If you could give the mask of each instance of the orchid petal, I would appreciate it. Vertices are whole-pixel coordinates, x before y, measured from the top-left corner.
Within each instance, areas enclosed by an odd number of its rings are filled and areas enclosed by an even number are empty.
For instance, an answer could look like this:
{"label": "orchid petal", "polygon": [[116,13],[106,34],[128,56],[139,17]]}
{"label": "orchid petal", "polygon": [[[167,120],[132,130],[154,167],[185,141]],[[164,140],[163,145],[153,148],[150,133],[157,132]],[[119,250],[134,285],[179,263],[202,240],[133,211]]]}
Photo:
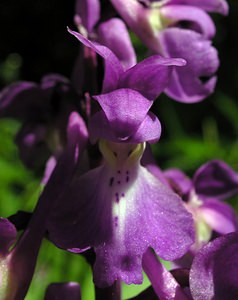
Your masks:
{"label": "orchid petal", "polygon": [[231,233],[216,239],[203,247],[196,255],[193,262],[190,273],[190,289],[194,300],[228,299],[238,299],[238,277],[236,276],[238,267],[238,233]]}
{"label": "orchid petal", "polygon": [[193,242],[193,221],[191,216],[184,207],[180,198],[169,189],[161,184],[157,179],[142,167],[137,170],[131,170],[127,173],[124,169],[119,172],[118,170],[113,171],[105,165],[89,172],[74,182],[67,194],[68,201],[62,200],[54,213],[54,220],[49,229],[51,239],[59,246],[65,249],[77,249],[82,250],[90,246],[94,246],[96,253],[96,262],[94,268],[94,280],[97,286],[104,287],[111,284],[119,278],[127,283],[138,283],[142,282],[141,265],[142,255],[151,245],[162,258],[171,260],[182,256]]}
{"label": "orchid petal", "polygon": [[[192,225],[192,217],[185,211],[180,199],[167,188],[163,185],[148,172],[144,168],[140,167],[138,176],[131,189],[126,192],[119,200],[118,209],[119,214],[115,224],[118,228],[118,232],[113,240],[96,248],[96,252],[97,256],[95,266],[95,281],[100,287],[111,283],[119,277],[128,284],[133,283],[141,283],[141,261],[142,255],[150,245],[154,249],[160,257],[170,260],[183,255],[187,251],[189,246],[193,242]],[[172,231],[176,233],[172,241],[170,238]],[[171,219],[176,216],[177,221]],[[184,224],[185,218],[188,223]]]}
{"label": "orchid petal", "polygon": [[110,126],[116,137],[122,139],[126,139],[132,135],[136,132],[146,116],[148,111],[152,104],[152,102],[142,96],[142,95],[135,91],[130,89],[120,89],[109,93],[101,95],[94,96],[101,106],[109,122]]}
{"label": "orchid petal", "polygon": [[172,189],[182,197],[184,197],[188,195],[191,190],[193,186],[192,184],[192,180],[189,177],[185,176],[187,175],[178,169],[174,168],[173,169],[169,169],[165,171],[164,170],[164,175],[167,179]]}
{"label": "orchid petal", "polygon": [[17,118],[24,121],[28,119],[35,121],[35,119],[39,119],[39,114],[41,117],[46,115],[45,111],[49,111],[51,103],[50,102],[52,91],[57,87],[61,88],[65,92],[69,83],[68,79],[61,75],[57,74],[48,74],[42,78],[42,80],[39,85],[33,82],[29,82],[25,81],[19,82],[14,83],[3,89],[0,95],[0,117],[12,117]]}
{"label": "orchid petal", "polygon": [[158,97],[161,92],[165,89],[169,82],[172,70],[174,66],[183,66],[187,63],[183,59],[169,58],[164,58],[158,55],[154,55],[144,60],[128,70],[121,75],[119,82],[118,87],[123,88],[130,88],[135,90],[139,92],[148,99],[153,100]]}
{"label": "orchid petal", "polygon": [[[107,171],[103,177],[104,169],[99,168],[90,171],[78,179],[73,180],[70,188],[67,192],[67,195],[62,195],[61,199],[57,204],[54,211],[51,216],[48,227],[50,240],[54,242],[58,247],[67,249],[73,252],[80,252],[91,246],[96,246],[104,241],[107,242],[111,237],[111,204],[106,197],[107,187],[109,189],[110,177],[107,182],[104,182]],[[99,189],[105,185],[105,193],[104,197],[102,192],[98,198]],[[68,197],[66,202],[63,197]]]}
{"label": "orchid petal", "polygon": [[110,141],[116,142],[119,140],[118,139],[115,135],[110,126],[110,124],[104,112],[103,111],[99,111],[91,117],[90,121],[89,126],[90,139],[91,143],[96,143],[98,139],[102,138]]}
{"label": "orchid petal", "polygon": [[172,275],[162,264],[156,256],[149,248],[143,256],[143,262],[142,260],[144,270],[150,280],[154,290],[159,299],[173,299],[186,300],[188,299],[184,293],[182,289],[178,283]]}
{"label": "orchid petal", "polygon": [[123,21],[117,18],[113,18],[101,23],[98,27],[97,31],[98,35],[98,39],[100,43],[104,45],[114,52],[120,61],[125,70],[135,65],[136,63],[136,55],[129,36],[128,31]]}
{"label": "orchid petal", "polygon": [[201,198],[205,200],[211,198],[220,200],[224,200],[237,194],[238,192],[238,173],[233,170],[230,166],[223,162],[219,160],[214,160],[205,164],[197,170],[194,176],[193,181],[195,188],[196,192]]}
{"label": "orchid petal", "polygon": [[59,87],[63,87],[63,89],[65,92],[68,86],[69,88],[70,83],[69,79],[59,74],[55,73],[50,73],[52,74],[48,74],[43,77],[42,78],[41,83],[40,85],[42,89],[47,89],[54,88],[58,86]]}
{"label": "orchid petal", "polygon": [[104,93],[112,90],[116,88],[119,78],[120,74],[123,73],[123,68],[119,60],[116,56],[110,49],[95,42],[92,42],[79,33],[68,29],[69,33],[73,35],[82,43],[87,47],[91,48],[92,49],[104,59],[105,63],[105,70],[103,87],[103,91]]}
{"label": "orchid petal", "polygon": [[[211,46],[211,42],[203,38],[203,36],[193,31],[176,28],[169,28],[160,33],[160,40],[164,48],[164,54],[169,57],[183,57],[187,62],[186,66],[182,68],[177,68],[173,70],[171,81],[165,91],[169,96],[178,101],[188,103],[199,102],[213,92],[216,82],[216,77],[212,76],[218,68],[219,62],[216,49]],[[211,77],[207,82],[203,83],[200,78],[203,77]]]}
{"label": "orchid petal", "polygon": [[210,16],[201,9],[193,6],[179,5],[166,5],[160,8],[160,10],[163,17],[173,21],[174,22],[184,21],[188,21],[196,25],[196,26],[201,34],[206,38],[211,39],[215,34],[215,26]]}
{"label": "orchid petal", "polygon": [[152,174],[161,182],[165,185],[169,187],[170,185],[168,183],[167,179],[164,175],[164,172],[157,166],[155,162],[152,161],[151,163],[150,161],[145,163],[144,162],[144,156],[142,159],[142,165],[144,165],[148,171]]}
{"label": "orchid petal", "polygon": [[167,0],[168,4],[184,4],[190,6],[195,6],[210,12],[215,12],[220,13],[227,16],[229,9],[228,3],[224,0],[192,0],[194,1],[188,0]]}
{"label": "orchid petal", "polygon": [[214,200],[207,200],[199,209],[200,213],[207,224],[215,231],[221,234],[226,234],[238,230],[238,222],[237,217],[234,210],[228,204],[224,203]]}
{"label": "orchid petal", "polygon": [[55,167],[57,163],[57,161],[55,157],[53,156],[51,156],[48,160],[46,164],[45,171],[44,170],[44,175],[41,181],[41,184],[46,185]]}
{"label": "orchid petal", "polygon": [[161,124],[157,117],[153,113],[149,112],[141,124],[136,132],[130,137],[129,136],[128,142],[133,143],[140,143],[146,141],[150,143],[156,143],[159,139],[161,135]]}
{"label": "orchid petal", "polygon": [[158,30],[154,30],[153,25],[150,20],[154,19],[159,20],[159,10],[148,9],[148,8],[143,6],[139,1],[133,0],[111,0],[112,4],[127,24],[132,30],[143,42],[148,47],[155,52],[159,52],[160,46],[159,41],[157,37]]}
{"label": "orchid petal", "polygon": [[18,132],[15,138],[15,142],[19,149],[19,155],[21,159],[26,166],[31,169],[38,169],[46,163],[47,159],[50,155],[50,150],[45,142],[46,134],[46,127],[41,124],[25,124]]}
{"label": "orchid petal", "polygon": [[0,218],[0,255],[2,256],[6,256],[9,251],[9,249],[14,243],[16,241],[17,233],[15,226],[5,218]]}
{"label": "orchid petal", "polygon": [[32,82],[18,82],[10,85],[3,90],[0,95],[0,117],[12,117],[17,118],[23,120],[26,118],[30,118],[34,119],[36,112],[39,114],[45,110],[45,106],[48,102],[43,100],[47,99],[47,93],[41,89],[38,85]]}
{"label": "orchid petal", "polygon": [[82,24],[87,30],[90,34],[98,21],[100,17],[100,5],[99,0],[77,0],[76,3],[75,12],[77,17],[79,17]]}
{"label": "orchid petal", "polygon": [[110,124],[104,112],[100,111],[93,116],[90,121],[89,128],[91,142],[94,143],[100,138],[102,138],[114,142],[119,142],[131,143],[133,144],[142,142],[147,141],[151,143],[155,143],[160,137],[161,133],[161,126],[159,121],[153,113],[149,112],[137,130],[133,135],[126,138],[121,138],[117,137],[112,129],[111,130]]}

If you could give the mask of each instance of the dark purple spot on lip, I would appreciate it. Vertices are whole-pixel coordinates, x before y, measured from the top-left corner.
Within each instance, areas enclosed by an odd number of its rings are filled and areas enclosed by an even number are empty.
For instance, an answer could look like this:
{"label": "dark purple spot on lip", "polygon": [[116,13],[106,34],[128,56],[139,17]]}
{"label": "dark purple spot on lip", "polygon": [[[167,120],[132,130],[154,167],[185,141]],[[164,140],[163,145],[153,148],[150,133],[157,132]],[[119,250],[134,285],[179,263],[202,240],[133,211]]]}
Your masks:
{"label": "dark purple spot on lip", "polygon": [[129,176],[126,176],[126,182],[129,182]]}
{"label": "dark purple spot on lip", "polygon": [[119,174],[122,172],[119,170],[116,172]]}
{"label": "dark purple spot on lip", "polygon": [[114,177],[111,177],[109,181],[109,186],[112,186],[114,181]]}
{"label": "dark purple spot on lip", "polygon": [[120,197],[119,199],[119,195],[120,194],[116,193],[115,192],[116,202],[119,203]]}
{"label": "dark purple spot on lip", "polygon": [[114,221],[115,226],[117,227],[118,225],[118,216],[115,216]]}
{"label": "dark purple spot on lip", "polygon": [[129,171],[127,169],[126,174],[129,175]]}
{"label": "dark purple spot on lip", "polygon": [[118,184],[121,184],[121,181],[117,181]]}
{"label": "dark purple spot on lip", "polygon": [[126,256],[122,256],[121,261],[121,266],[122,270],[128,271],[132,271],[134,266],[136,265],[135,263],[135,259],[133,257],[125,255]]}
{"label": "dark purple spot on lip", "polygon": [[125,194],[123,193],[122,192],[121,197],[125,197]]}

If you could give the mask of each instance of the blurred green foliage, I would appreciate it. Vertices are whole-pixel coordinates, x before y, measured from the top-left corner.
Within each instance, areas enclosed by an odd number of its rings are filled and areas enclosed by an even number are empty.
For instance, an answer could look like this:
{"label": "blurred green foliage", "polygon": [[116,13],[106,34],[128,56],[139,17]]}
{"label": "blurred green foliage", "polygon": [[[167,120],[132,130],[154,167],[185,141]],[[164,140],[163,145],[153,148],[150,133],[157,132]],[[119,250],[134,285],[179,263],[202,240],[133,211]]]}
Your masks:
{"label": "blurred green foliage", "polygon": [[0,137],[2,142],[0,144],[0,210],[1,216],[6,217],[14,213],[18,210],[27,210],[32,211],[39,194],[40,189],[39,180],[33,176],[33,174],[24,167],[19,158],[17,149],[14,143],[14,137],[19,125],[16,121],[10,120],[4,120],[0,119]]}

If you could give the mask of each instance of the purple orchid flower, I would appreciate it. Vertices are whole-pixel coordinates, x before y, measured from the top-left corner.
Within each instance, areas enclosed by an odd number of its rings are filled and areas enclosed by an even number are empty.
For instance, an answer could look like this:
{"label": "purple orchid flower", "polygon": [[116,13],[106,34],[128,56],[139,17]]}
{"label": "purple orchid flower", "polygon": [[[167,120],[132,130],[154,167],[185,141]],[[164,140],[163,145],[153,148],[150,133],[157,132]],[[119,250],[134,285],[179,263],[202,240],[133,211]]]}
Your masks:
{"label": "purple orchid flower", "polygon": [[103,164],[95,169],[91,170],[82,176],[75,178],[67,192],[55,208],[48,225],[50,239],[58,246],[73,252],[81,252],[92,246],[96,253],[96,261],[94,267],[94,281],[97,286],[102,287],[112,285],[115,280],[122,280],[128,283],[142,283],[142,257],[150,245],[163,259],[171,260],[184,254],[193,242],[194,234],[191,215],[186,211],[180,198],[140,165],[140,160],[145,148],[145,141],[153,142],[157,141],[160,135],[160,124],[156,117],[149,112],[153,96],[157,96],[167,82],[172,64],[184,64],[183,60],[173,59],[163,59],[158,56],[152,57],[125,71],[116,56],[106,47],[90,41],[78,33],[72,32],[81,42],[93,49],[105,59],[105,72],[103,86],[104,94],[95,96],[102,109],[92,117],[89,125],[91,137],[95,140],[99,139],[99,147],[104,159]]}
{"label": "purple orchid flower", "polygon": [[223,201],[237,194],[238,194],[238,173],[222,161],[214,160],[205,164],[198,169],[191,180],[182,172],[177,169],[171,169],[164,172],[172,188],[181,196],[185,199],[187,209],[193,214],[197,229],[197,242],[194,250],[199,249],[202,245],[210,240],[212,232],[213,230],[219,234],[224,234],[235,231],[238,229],[237,216],[231,207]]}
{"label": "purple orchid flower", "polygon": [[19,149],[21,158],[27,167],[32,168],[39,168],[43,166],[48,158],[52,155],[57,158],[61,153],[66,143],[66,130],[69,114],[74,110],[78,110],[80,104],[79,97],[73,91],[68,80],[63,76],[55,74],[43,76],[41,83],[37,84],[32,82],[17,82],[5,88],[0,95],[0,117],[14,118],[21,121],[23,124],[16,136],[15,140]]}
{"label": "purple orchid flower", "polygon": [[[158,53],[166,57],[183,57],[187,62],[186,67],[174,70],[169,84],[165,91],[169,96],[178,101],[189,103],[200,101],[213,92],[216,82],[216,78],[214,74],[218,68],[219,62],[216,49],[211,46],[210,39],[215,35],[215,26],[209,15],[203,10],[227,12],[225,1],[200,1],[169,1],[147,1],[127,0],[110,0],[116,9],[129,26],[153,53]],[[209,78],[205,83],[200,79],[205,77]],[[186,23],[186,27],[182,24]]]}
{"label": "purple orchid flower", "polygon": [[225,299],[238,299],[238,279],[237,275],[238,261],[238,235],[236,231],[235,233],[231,233],[216,239],[204,246],[196,255],[193,262],[190,273],[190,288],[192,296],[194,300],[209,300],[216,299],[220,300]]}
{"label": "purple orchid flower", "polygon": [[40,246],[46,231],[46,224],[54,205],[59,199],[67,187],[72,177],[79,160],[80,156],[86,145],[88,136],[86,128],[84,123],[80,116],[75,111],[70,115],[67,132],[67,144],[66,148],[60,157],[56,166],[51,176],[40,197],[35,210],[26,229],[21,237],[12,250],[9,251],[9,247],[12,246],[16,238],[16,229],[7,219],[0,219],[0,252],[1,256],[0,261],[0,278],[4,283],[1,287],[1,295],[6,299],[24,299],[30,284],[33,275]]}
{"label": "purple orchid flower", "polygon": [[81,300],[81,293],[80,286],[78,283],[74,282],[68,282],[66,283],[53,283],[48,286],[46,292],[44,300],[60,300],[58,299],[65,300]]}
{"label": "purple orchid flower", "polygon": [[[90,137],[93,142],[99,137],[116,142],[119,140],[126,142],[139,143],[143,141],[155,142],[159,139],[161,131],[160,124],[155,115],[148,111],[152,104],[154,99],[165,89],[170,79],[173,68],[185,65],[185,60],[177,58],[164,58],[158,55],[147,58],[133,67],[126,69],[112,51],[107,47],[91,41],[86,38],[82,35],[76,32],[69,30],[81,43],[93,50],[103,58],[105,63],[105,67],[102,91],[102,95],[92,97],[98,101],[102,109],[91,118],[90,127]],[[120,133],[119,122],[122,122],[123,134]],[[136,134],[132,137],[132,131]],[[133,100],[135,97],[137,100]],[[137,129],[140,128],[139,132]]]}

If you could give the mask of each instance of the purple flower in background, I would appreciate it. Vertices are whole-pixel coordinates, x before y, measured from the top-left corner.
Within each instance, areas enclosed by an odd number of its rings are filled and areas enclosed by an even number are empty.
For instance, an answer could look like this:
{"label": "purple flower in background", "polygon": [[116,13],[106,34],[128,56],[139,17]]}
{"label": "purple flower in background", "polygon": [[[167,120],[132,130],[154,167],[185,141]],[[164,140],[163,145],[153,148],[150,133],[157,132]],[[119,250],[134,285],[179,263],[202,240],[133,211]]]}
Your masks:
{"label": "purple flower in background", "polygon": [[[126,0],[110,0],[116,9],[129,26],[153,53],[158,53],[166,57],[181,57],[187,60],[187,64],[184,68],[174,69],[171,79],[168,86],[165,91],[172,98],[179,101],[189,103],[196,102],[202,100],[214,91],[216,81],[214,74],[218,68],[219,62],[216,49],[212,47],[210,39],[215,35],[215,27],[213,22],[209,16],[204,10],[221,12],[226,14],[228,9],[225,1],[190,1],[148,1]],[[204,82],[204,77],[209,79]]]}
{"label": "purple flower in background", "polygon": [[74,112],[70,115],[67,130],[67,144],[65,149],[59,158],[55,168],[46,185],[40,197],[34,212],[26,229],[12,250],[10,252],[8,248],[14,244],[16,237],[16,230],[12,224],[7,220],[2,218],[0,220],[0,276],[2,283],[0,292],[4,299],[24,299],[30,284],[33,275],[40,246],[46,232],[46,224],[54,206],[66,189],[75,171],[77,165],[80,160],[82,153],[86,146],[88,136],[84,122],[78,114]]}
{"label": "purple flower in background", "polygon": [[[75,16],[74,20],[79,32],[87,38],[96,41],[112,50],[125,68],[129,68],[136,64],[136,55],[133,47],[125,24],[121,19],[114,17],[115,12],[111,12],[113,9],[109,2],[105,10],[101,11],[101,6],[98,0],[77,0],[76,3]],[[74,69],[72,80],[76,88],[82,91],[86,88],[86,92],[93,94],[100,92],[100,87],[98,81],[98,62],[94,50],[85,46],[81,45],[78,57]]]}
{"label": "purple flower in background", "polygon": [[96,253],[96,261],[94,267],[94,280],[96,285],[100,287],[112,285],[115,280],[122,280],[128,283],[142,283],[142,257],[150,245],[160,257],[170,260],[180,257],[185,253],[193,242],[194,234],[191,215],[186,211],[180,198],[139,164],[143,154],[146,141],[153,142],[159,139],[161,130],[159,120],[149,111],[153,98],[160,93],[166,83],[169,76],[171,65],[183,64],[183,60],[173,59],[163,59],[156,55],[125,71],[116,56],[107,48],[98,44],[91,42],[78,33],[73,33],[78,39],[101,55],[105,60],[105,72],[103,86],[103,94],[95,96],[102,109],[92,117],[89,125],[91,138],[95,140],[99,139],[99,147],[104,159],[103,164],[99,167],[88,172],[82,176],[75,178],[70,187],[55,208],[48,225],[50,239],[58,246],[73,252],[80,252],[92,246]]}
{"label": "purple flower in background", "polygon": [[69,80],[62,76],[55,74],[43,76],[41,83],[37,84],[33,82],[20,82],[14,83],[3,90],[0,95],[0,117],[14,118],[22,122],[22,126],[16,136],[15,140],[19,148],[20,156],[27,167],[32,168],[39,168],[43,166],[48,158],[52,155],[58,158],[66,144],[67,137],[66,130],[69,114],[74,110],[78,110],[80,106],[80,97],[73,92]]}
{"label": "purple flower in background", "polygon": [[238,194],[238,173],[222,161],[217,160],[213,160],[200,167],[195,173],[191,181],[184,173],[177,169],[171,169],[163,172],[171,186],[178,194],[184,198],[188,210],[193,214],[197,230],[197,238],[196,245],[194,245],[194,250],[199,249],[202,245],[210,240],[212,232],[213,230],[219,234],[224,234],[235,231],[238,229],[237,217],[232,207],[225,203],[223,201],[237,194]]}
{"label": "purple flower in background", "polygon": [[190,288],[192,296],[194,300],[210,300],[215,299],[219,300],[228,299],[238,299],[238,279],[237,275],[238,263],[238,234],[236,231],[235,233],[231,233],[216,239],[204,246],[196,255],[193,262],[190,273]]}
{"label": "purple flower in background", "polygon": [[79,31],[84,31],[87,35],[92,34],[97,23],[99,22],[100,18],[101,9],[99,0],[78,0],[77,2],[76,0],[75,11],[75,17],[74,17],[76,25],[82,29]]}
{"label": "purple flower in background", "polygon": [[[206,11],[212,12],[216,12],[227,16],[229,8],[227,3],[226,0],[167,0],[161,2],[165,2],[169,4],[181,4],[191,6],[191,5],[202,9]],[[161,0],[154,0],[156,1],[151,0],[151,2],[158,2]]]}
{"label": "purple flower in background", "polygon": [[[76,3],[76,13],[75,20],[79,30],[84,36],[94,40],[107,47],[114,52],[124,67],[129,68],[136,64],[136,55],[130,39],[128,31],[124,22],[120,18],[111,17],[112,13],[105,11],[104,12],[105,17],[100,15],[100,8],[99,1],[91,0],[78,0]],[[84,6],[88,6],[88,9],[84,10]]]}

